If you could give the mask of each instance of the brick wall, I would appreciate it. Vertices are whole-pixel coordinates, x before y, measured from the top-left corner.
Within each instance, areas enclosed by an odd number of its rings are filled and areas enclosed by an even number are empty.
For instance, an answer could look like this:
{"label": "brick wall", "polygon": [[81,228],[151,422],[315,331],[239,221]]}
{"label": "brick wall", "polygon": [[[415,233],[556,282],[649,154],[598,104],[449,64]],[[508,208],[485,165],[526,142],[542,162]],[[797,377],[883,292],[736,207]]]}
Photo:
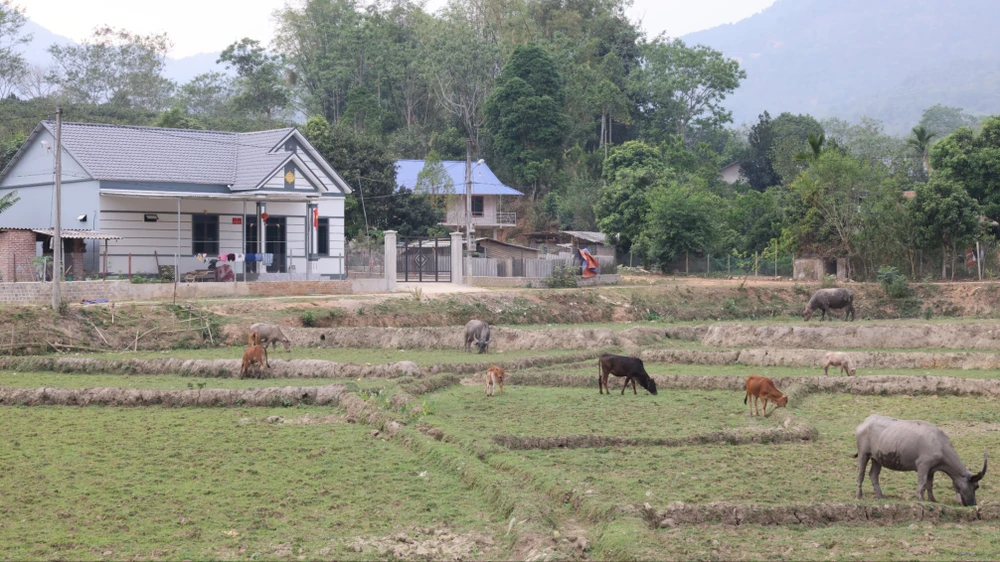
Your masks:
{"label": "brick wall", "polygon": [[250,295],[257,296],[294,296],[340,294],[349,294],[353,292],[350,281],[342,280],[320,280],[318,281],[262,282],[248,284]]}
{"label": "brick wall", "polygon": [[68,274],[76,280],[81,280],[85,279],[84,262],[86,247],[84,240],[80,239],[73,239],[72,246],[72,252],[65,257],[66,262],[66,266],[72,266]]}
{"label": "brick wall", "polygon": [[35,266],[31,263],[36,253],[36,235],[33,231],[11,230],[7,231],[0,231],[0,280],[5,282],[14,281],[35,281]]}

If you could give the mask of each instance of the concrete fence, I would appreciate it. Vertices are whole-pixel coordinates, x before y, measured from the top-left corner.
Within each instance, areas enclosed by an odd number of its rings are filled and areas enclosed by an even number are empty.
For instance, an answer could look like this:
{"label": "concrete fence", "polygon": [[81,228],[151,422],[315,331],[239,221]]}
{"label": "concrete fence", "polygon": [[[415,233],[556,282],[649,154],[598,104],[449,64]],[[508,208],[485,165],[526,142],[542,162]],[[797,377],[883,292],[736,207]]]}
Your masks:
{"label": "concrete fence", "polygon": [[[318,281],[295,281],[212,283],[184,283],[177,286],[176,297],[185,299],[225,297],[290,296],[349,294],[353,292],[351,281],[322,280]],[[112,301],[169,300],[173,298],[175,285],[171,283],[132,283],[126,280],[103,281],[77,281],[60,283],[61,298],[67,303],[78,303],[84,300],[105,299]],[[51,303],[52,282],[28,282],[24,283],[0,283],[0,303],[25,303],[44,304]]]}

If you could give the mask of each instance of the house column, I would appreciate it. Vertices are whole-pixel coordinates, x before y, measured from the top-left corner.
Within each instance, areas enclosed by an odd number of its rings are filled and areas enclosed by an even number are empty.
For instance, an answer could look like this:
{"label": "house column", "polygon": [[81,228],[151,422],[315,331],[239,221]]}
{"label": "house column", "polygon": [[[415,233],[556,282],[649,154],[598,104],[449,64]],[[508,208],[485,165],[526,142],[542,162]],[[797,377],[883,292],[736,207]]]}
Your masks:
{"label": "house column", "polygon": [[397,231],[388,230],[384,232],[384,275],[386,291],[391,292],[395,290],[397,279]]}
{"label": "house column", "polygon": [[463,254],[462,250],[463,238],[463,233],[459,231],[450,233],[451,241],[451,283],[464,284]]}

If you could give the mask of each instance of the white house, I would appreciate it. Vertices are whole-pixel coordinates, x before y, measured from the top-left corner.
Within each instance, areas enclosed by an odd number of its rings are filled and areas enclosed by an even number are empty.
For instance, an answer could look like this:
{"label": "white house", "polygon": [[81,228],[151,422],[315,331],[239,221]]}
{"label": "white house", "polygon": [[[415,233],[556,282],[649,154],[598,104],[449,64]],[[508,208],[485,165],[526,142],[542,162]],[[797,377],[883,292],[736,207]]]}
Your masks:
{"label": "white house", "polygon": [[[244,272],[251,281],[266,271],[274,278],[344,279],[344,199],[351,189],[296,128],[246,133],[188,130],[98,124],[62,123],[62,201],[61,226],[65,229],[86,229],[121,238],[108,241],[107,269],[111,272],[157,273],[157,265],[178,265],[181,274],[209,266],[196,256],[271,254],[265,262],[238,261],[230,264],[238,277]],[[0,175],[0,196],[15,189],[21,201],[0,216],[0,229],[44,229],[53,227],[55,122],[42,121]],[[104,270],[100,241],[89,241],[84,266],[89,273]]]}
{"label": "white house", "polygon": [[[473,164],[472,177],[472,195],[471,200],[473,232],[479,235],[496,239],[503,229],[516,226],[516,214],[503,209],[503,197],[524,196],[520,192],[503,184],[484,162]],[[449,197],[446,212],[446,217],[442,224],[461,231],[466,230],[466,161],[441,160],[441,164],[452,183],[451,187],[455,196]],[[425,160],[400,160],[396,162],[397,170],[397,182],[400,187],[417,191],[418,174],[424,169]]]}

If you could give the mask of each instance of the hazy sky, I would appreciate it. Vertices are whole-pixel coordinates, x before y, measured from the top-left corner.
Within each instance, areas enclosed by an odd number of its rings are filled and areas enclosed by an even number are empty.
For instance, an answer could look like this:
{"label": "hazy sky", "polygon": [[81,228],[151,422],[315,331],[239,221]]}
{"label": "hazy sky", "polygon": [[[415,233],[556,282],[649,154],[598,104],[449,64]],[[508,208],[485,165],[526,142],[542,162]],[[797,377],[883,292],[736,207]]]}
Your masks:
{"label": "hazy sky", "polygon": [[[13,0],[25,9],[28,17],[54,33],[79,41],[89,36],[93,27],[105,24],[141,33],[166,32],[175,44],[170,56],[177,58],[203,52],[216,52],[246,35],[268,44],[273,36],[272,12],[286,4],[286,0],[175,0],[156,2],[140,0]],[[645,31],[651,36],[664,32],[671,36],[677,36],[745,18],[772,4],[776,0],[635,0],[629,17],[642,20]],[[432,9],[444,4],[446,0],[430,0],[427,5]],[[292,6],[300,2],[293,0]]]}

